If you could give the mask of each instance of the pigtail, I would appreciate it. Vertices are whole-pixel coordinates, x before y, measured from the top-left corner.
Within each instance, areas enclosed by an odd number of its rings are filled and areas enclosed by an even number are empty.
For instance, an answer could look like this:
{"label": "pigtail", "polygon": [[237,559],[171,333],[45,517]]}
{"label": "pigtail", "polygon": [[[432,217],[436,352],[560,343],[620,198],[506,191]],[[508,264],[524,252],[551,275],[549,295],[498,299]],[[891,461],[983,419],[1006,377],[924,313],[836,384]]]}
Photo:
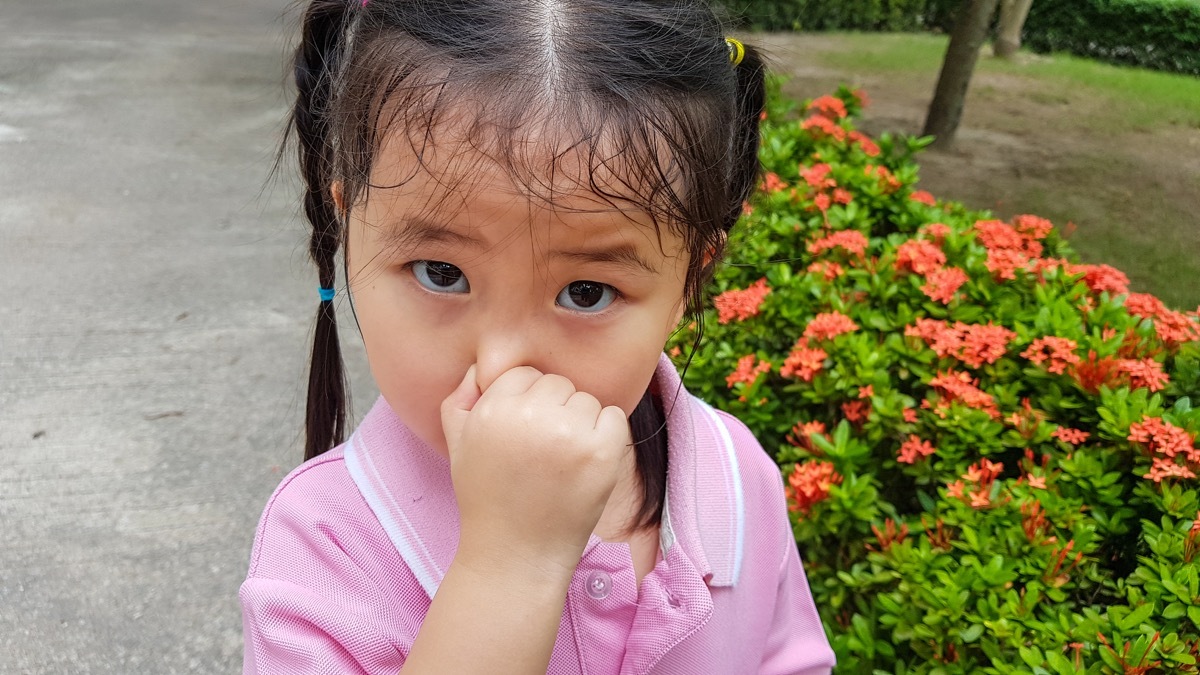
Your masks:
{"label": "pigtail", "polygon": [[294,72],[297,94],[290,125],[297,138],[301,171],[305,184],[304,213],[312,228],[309,253],[318,270],[319,287],[323,289],[316,319],[307,398],[305,460],[331,449],[342,441],[345,433],[347,413],[347,387],[338,336],[335,307],[331,296],[336,284],[336,256],[343,237],[341,218],[331,192],[333,160],[330,134],[329,111],[333,98],[333,76],[338,64],[351,3],[344,0],[331,2],[316,0],[309,5],[303,18],[301,42],[295,53]]}
{"label": "pigtail", "polygon": [[758,156],[760,137],[759,126],[766,102],[766,88],[765,83],[766,65],[762,52],[746,44],[743,58],[734,69],[737,77],[735,99],[736,107],[731,152],[730,196],[731,202],[723,228],[728,233],[741,215],[744,202],[750,197],[760,177],[761,165]]}

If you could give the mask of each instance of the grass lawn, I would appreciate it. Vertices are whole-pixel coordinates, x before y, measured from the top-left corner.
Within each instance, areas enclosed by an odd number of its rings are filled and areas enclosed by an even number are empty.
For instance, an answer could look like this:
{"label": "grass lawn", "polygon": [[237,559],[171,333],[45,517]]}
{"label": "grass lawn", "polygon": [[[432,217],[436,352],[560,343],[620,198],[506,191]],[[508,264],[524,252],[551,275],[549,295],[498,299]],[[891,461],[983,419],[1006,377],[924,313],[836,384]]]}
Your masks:
{"label": "grass lawn", "polygon": [[[1018,213],[1034,213],[1076,227],[1071,242],[1085,261],[1112,264],[1128,274],[1135,290],[1155,293],[1173,307],[1188,309],[1200,306],[1200,78],[1117,67],[1074,57],[1021,54],[1012,62],[992,58],[988,47],[980,59],[954,150],[942,153],[927,152],[922,158],[922,186],[940,197],[957,200],[1005,218]],[[871,132],[920,133],[948,39],[944,36],[897,34],[800,34],[757,35],[774,57],[776,70],[791,76],[785,91],[801,99],[821,95],[842,82],[864,87],[872,99],[861,126]]]}

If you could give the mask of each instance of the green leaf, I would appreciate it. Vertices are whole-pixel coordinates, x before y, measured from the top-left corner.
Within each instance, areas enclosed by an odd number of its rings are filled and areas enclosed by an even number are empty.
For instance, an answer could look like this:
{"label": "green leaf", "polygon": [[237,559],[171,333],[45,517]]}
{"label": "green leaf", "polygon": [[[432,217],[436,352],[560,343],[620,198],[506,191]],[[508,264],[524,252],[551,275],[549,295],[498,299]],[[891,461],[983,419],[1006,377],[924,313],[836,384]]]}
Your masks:
{"label": "green leaf", "polygon": [[1115,621],[1119,628],[1125,632],[1133,632],[1150,616],[1154,609],[1154,605],[1150,603],[1145,603],[1131,611],[1127,616]]}
{"label": "green leaf", "polygon": [[1200,627],[1200,606],[1192,605],[1187,607],[1187,615],[1189,619],[1195,626]]}
{"label": "green leaf", "polygon": [[959,634],[964,643],[969,643],[975,642],[982,634],[985,627],[981,624],[973,624],[965,629],[959,631]]}
{"label": "green leaf", "polygon": [[1043,665],[1045,659],[1041,651],[1034,647],[1027,647],[1022,645],[1018,647],[1018,652],[1022,660],[1030,667],[1039,667]]}

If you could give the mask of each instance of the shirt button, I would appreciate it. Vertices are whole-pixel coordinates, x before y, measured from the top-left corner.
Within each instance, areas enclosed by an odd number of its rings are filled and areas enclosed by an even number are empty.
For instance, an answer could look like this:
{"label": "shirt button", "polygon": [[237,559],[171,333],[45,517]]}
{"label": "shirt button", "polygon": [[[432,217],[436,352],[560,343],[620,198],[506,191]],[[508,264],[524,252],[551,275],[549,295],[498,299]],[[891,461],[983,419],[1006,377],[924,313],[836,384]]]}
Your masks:
{"label": "shirt button", "polygon": [[588,594],[593,598],[597,600],[603,600],[610,594],[612,586],[612,580],[609,574],[603,571],[594,571],[587,576],[586,585],[586,589]]}

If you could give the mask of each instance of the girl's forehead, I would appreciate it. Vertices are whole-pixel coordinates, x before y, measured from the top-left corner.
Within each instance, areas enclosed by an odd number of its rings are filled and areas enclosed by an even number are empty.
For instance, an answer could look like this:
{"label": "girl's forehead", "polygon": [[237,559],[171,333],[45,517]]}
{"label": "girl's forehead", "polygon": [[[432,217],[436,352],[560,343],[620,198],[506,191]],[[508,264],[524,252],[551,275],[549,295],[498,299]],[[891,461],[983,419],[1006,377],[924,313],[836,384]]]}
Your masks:
{"label": "girl's forehead", "polygon": [[675,228],[661,226],[635,194],[627,193],[612,175],[597,171],[586,172],[586,156],[546,156],[546,171],[538,173],[533,162],[516,168],[509,162],[460,139],[438,134],[419,153],[408,138],[394,136],[384,143],[373,164],[369,190],[364,193],[367,219],[363,222],[384,239],[403,249],[422,241],[456,241],[499,246],[514,237],[531,236],[543,246],[590,249],[607,246],[626,252],[625,257],[652,271],[662,268],[663,260],[680,256],[685,244]]}
{"label": "girl's forehead", "polygon": [[427,136],[418,146],[410,134],[390,134],[381,146],[371,169],[369,199],[386,195],[433,213],[446,213],[464,209],[504,209],[516,206],[577,214],[623,215],[638,223],[649,222],[652,209],[630,180],[620,172],[621,160],[596,161],[597,153],[592,148],[577,146],[564,152],[554,149],[555,143],[526,142],[515,152],[505,152],[483,147],[457,134],[441,132]]}
{"label": "girl's forehead", "polygon": [[486,190],[495,196],[539,200],[556,207],[568,201],[602,211],[623,210],[657,213],[668,211],[660,201],[670,193],[682,198],[684,179],[664,139],[633,133],[612,121],[587,121],[592,117],[567,104],[526,102],[534,112],[490,110],[479,102],[454,101],[437,110],[421,105],[414,111],[387,116],[392,121],[377,131],[380,141],[370,166],[370,186],[406,186],[432,197],[459,197]]}

